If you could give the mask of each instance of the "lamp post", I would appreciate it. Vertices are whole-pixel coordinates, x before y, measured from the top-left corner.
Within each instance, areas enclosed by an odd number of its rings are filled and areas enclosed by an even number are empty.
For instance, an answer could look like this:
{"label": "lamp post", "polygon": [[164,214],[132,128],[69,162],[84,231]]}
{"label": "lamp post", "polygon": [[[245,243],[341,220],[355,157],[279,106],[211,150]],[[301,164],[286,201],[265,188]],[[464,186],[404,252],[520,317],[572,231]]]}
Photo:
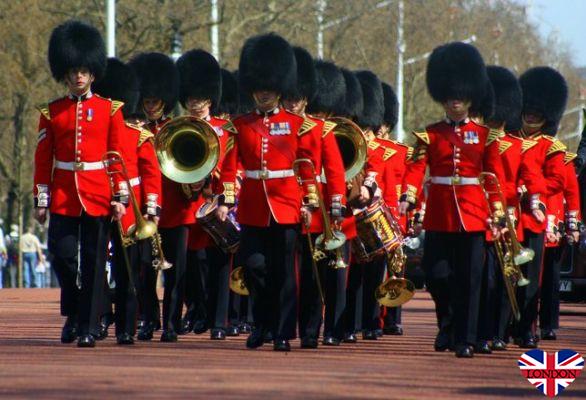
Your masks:
{"label": "lamp post", "polygon": [[178,59],[182,54],[182,47],[183,43],[182,40],[182,36],[179,30],[178,24],[174,24],[173,26],[173,30],[174,32],[171,41],[171,58],[176,62]]}
{"label": "lamp post", "polygon": [[115,27],[116,22],[115,18],[116,12],[116,5],[115,0],[106,0],[106,9],[107,21],[106,25],[107,33],[107,53],[108,57],[116,57],[116,40],[115,36],[116,26]]}
{"label": "lamp post", "polygon": [[210,34],[211,48],[212,54],[218,62],[220,59],[219,36],[219,25],[218,0],[210,0],[211,6],[211,12],[210,17],[211,21]]}

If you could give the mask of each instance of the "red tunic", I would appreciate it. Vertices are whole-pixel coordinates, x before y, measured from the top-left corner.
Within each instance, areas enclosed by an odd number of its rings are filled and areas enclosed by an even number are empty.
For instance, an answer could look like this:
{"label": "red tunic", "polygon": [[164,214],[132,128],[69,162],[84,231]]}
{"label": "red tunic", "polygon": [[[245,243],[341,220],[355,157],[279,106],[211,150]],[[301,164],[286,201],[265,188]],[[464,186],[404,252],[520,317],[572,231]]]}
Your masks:
{"label": "red tunic", "polygon": [[123,103],[103,98],[91,92],[81,99],[71,96],[66,96],[40,108],[39,136],[35,155],[33,191],[36,205],[42,206],[43,201],[39,202],[39,192],[50,196],[50,212],[68,216],[80,216],[83,210],[90,216],[106,216],[110,214],[111,192],[107,175],[101,164],[102,156],[108,151],[118,151],[121,134],[124,130],[124,122],[120,109]]}

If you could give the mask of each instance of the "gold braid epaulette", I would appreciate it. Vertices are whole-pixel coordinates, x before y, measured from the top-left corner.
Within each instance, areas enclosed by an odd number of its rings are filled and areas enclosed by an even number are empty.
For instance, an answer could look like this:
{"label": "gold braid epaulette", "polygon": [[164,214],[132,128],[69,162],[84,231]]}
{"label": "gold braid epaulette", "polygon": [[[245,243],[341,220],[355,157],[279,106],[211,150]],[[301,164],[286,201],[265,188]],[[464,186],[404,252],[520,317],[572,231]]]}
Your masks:
{"label": "gold braid epaulette", "polygon": [[577,158],[577,154],[575,153],[570,152],[566,152],[565,156],[564,157],[564,163],[567,164],[571,162],[576,158]]}
{"label": "gold braid epaulette", "polygon": [[124,104],[123,102],[116,100],[112,100],[112,103],[110,115],[113,116]]}
{"label": "gold braid epaulette", "polygon": [[236,128],[233,124],[232,121],[227,121],[222,127],[222,129],[233,134],[238,134],[238,132]]}
{"label": "gold braid epaulette", "polygon": [[385,147],[385,150],[383,156],[383,160],[386,161],[390,158],[395,154],[397,153],[397,150],[390,148]]}
{"label": "gold braid epaulette", "polygon": [[499,154],[501,155],[512,146],[512,143],[502,140],[503,141],[499,141]]}
{"label": "gold braid epaulette", "polygon": [[298,135],[299,136],[301,136],[310,131],[316,126],[317,126],[317,123],[308,118],[304,118],[304,120],[299,130]]}
{"label": "gold braid epaulette", "polygon": [[538,144],[538,142],[537,140],[527,139],[523,139],[522,146],[522,153],[524,153],[531,148]]}
{"label": "gold braid epaulette", "polygon": [[322,137],[326,137],[337,125],[336,123],[329,121],[325,121],[323,126],[323,130]]}
{"label": "gold braid epaulette", "polygon": [[498,140],[499,138],[505,136],[499,131],[494,129],[490,129],[487,138],[485,146],[486,145],[487,146]]}
{"label": "gold braid epaulette", "polygon": [[546,153],[546,156],[549,156],[558,152],[563,152],[567,149],[565,145],[559,140],[558,139],[554,139],[553,144],[551,145]]}
{"label": "gold braid epaulette", "polygon": [[36,107],[39,111],[46,119],[50,121],[51,119],[49,108],[49,105],[46,103]]}
{"label": "gold braid epaulette", "polygon": [[416,136],[419,140],[423,141],[424,143],[429,145],[430,144],[430,140],[429,135],[427,132],[428,131],[419,132],[413,131],[412,134]]}

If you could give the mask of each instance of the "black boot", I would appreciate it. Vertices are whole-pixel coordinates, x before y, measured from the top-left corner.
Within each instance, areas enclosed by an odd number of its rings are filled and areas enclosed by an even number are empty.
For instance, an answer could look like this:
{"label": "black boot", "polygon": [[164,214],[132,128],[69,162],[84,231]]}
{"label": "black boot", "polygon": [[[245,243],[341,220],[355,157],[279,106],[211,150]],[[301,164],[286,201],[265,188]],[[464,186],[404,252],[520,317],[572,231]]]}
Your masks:
{"label": "black boot", "polygon": [[67,317],[64,325],[62,329],[61,338],[61,343],[72,343],[77,337],[77,325],[75,317]]}

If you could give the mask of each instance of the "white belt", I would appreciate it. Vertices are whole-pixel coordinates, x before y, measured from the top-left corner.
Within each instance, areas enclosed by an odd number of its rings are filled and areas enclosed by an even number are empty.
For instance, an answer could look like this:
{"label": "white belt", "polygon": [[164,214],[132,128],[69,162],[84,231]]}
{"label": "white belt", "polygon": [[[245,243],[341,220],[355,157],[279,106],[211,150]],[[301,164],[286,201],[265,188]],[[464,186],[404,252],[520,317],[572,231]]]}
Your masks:
{"label": "white belt", "polygon": [[131,186],[134,187],[139,185],[141,181],[141,178],[139,177],[134,177],[129,180]]}
{"label": "white belt", "polygon": [[293,169],[279,170],[268,170],[245,170],[245,176],[246,178],[263,180],[270,179],[282,178],[293,177],[294,173]]}
{"label": "white belt", "polygon": [[433,176],[430,180],[432,184],[447,185],[479,185],[479,179],[476,177],[471,177],[449,176],[445,177],[439,176]]}
{"label": "white belt", "polygon": [[100,170],[104,168],[104,164],[100,161],[96,162],[65,162],[56,160],[53,166],[57,169],[72,171],[83,171]]}

